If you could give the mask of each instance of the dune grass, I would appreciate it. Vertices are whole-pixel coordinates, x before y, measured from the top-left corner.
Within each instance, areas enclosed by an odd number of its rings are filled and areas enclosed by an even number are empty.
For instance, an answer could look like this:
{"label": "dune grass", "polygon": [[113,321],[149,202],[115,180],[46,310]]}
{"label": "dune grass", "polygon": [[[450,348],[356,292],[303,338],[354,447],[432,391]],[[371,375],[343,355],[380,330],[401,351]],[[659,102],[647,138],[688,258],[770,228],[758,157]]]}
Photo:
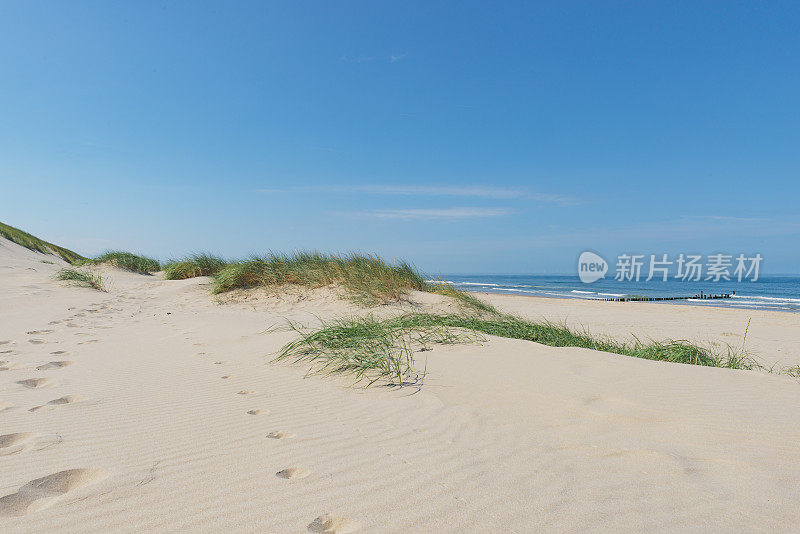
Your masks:
{"label": "dune grass", "polygon": [[101,291],[105,291],[102,277],[98,274],[91,273],[69,268],[59,270],[54,277],[57,280],[67,281],[77,286],[90,288]]}
{"label": "dune grass", "polygon": [[435,282],[433,283],[427,283],[425,290],[434,293],[439,294],[453,298],[459,301],[467,308],[475,311],[492,314],[498,313],[496,308],[475,296],[463,291],[456,289],[451,285],[446,283]]}
{"label": "dune grass", "polygon": [[[298,252],[291,254],[271,254],[228,263],[214,272],[214,293],[220,293],[236,289],[293,284],[314,288],[340,284],[348,291],[352,299],[362,304],[373,305],[399,300],[411,290],[417,290],[440,294],[454,298],[471,310],[492,313],[497,312],[494,308],[476,297],[460,291],[447,284],[426,282],[424,276],[407,263],[390,264],[378,256],[352,253],[339,255],[314,252]],[[169,264],[164,271],[169,273]],[[213,260],[224,261],[212,256]]]}
{"label": "dune grass", "polygon": [[[291,359],[296,362],[307,361],[312,364],[312,372],[325,373],[348,373],[354,375],[356,382],[366,379],[369,385],[380,379],[385,379],[401,385],[414,374],[414,351],[424,350],[433,344],[447,344],[472,341],[476,339],[473,333],[459,331],[439,325],[416,326],[408,323],[400,318],[380,321],[370,317],[363,318],[339,319],[324,324],[323,328],[309,333],[290,322],[290,327],[300,335],[299,339],[284,346],[274,360]],[[419,382],[425,377],[423,369]]]}
{"label": "dune grass", "polygon": [[202,276],[213,276],[228,265],[229,262],[217,256],[205,253],[196,253],[179,260],[167,262],[164,266],[165,279],[170,280],[175,280],[184,279]]}
{"label": "dune grass", "polygon": [[23,231],[0,222],[0,236],[31,250],[45,254],[51,254],[56,255],[71,264],[75,264],[87,260],[83,256],[70,250],[45,241]]}
{"label": "dune grass", "polygon": [[442,314],[414,313],[377,321],[371,317],[346,319],[325,323],[317,330],[308,333],[292,325],[300,335],[299,339],[284,346],[275,359],[290,359],[310,362],[314,372],[354,374],[357,381],[369,378],[369,384],[381,379],[387,379],[398,385],[408,380],[414,373],[414,353],[436,343],[457,343],[482,341],[481,334],[531,341],[554,347],[579,347],[645,359],[687,364],[738,369],[752,369],[757,366],[744,352],[729,347],[726,353],[719,354],[686,341],[621,342],[572,330],[566,326],[545,322],[534,322],[507,315],[496,314],[488,318],[465,314]]}
{"label": "dune grass", "polygon": [[94,264],[105,263],[137,273],[148,275],[161,269],[160,263],[156,260],[148,257],[137,255],[129,252],[117,251],[110,251],[85,262]]}
{"label": "dune grass", "polygon": [[356,254],[337,255],[312,252],[299,252],[292,254],[272,254],[262,257],[254,256],[249,259],[230,263],[213,276],[215,283],[214,292],[219,293],[239,288],[293,284],[314,288],[332,285],[342,285],[348,290],[353,299],[369,305],[399,299],[409,290],[425,290],[426,284],[422,276],[407,263],[390,264],[376,256]]}

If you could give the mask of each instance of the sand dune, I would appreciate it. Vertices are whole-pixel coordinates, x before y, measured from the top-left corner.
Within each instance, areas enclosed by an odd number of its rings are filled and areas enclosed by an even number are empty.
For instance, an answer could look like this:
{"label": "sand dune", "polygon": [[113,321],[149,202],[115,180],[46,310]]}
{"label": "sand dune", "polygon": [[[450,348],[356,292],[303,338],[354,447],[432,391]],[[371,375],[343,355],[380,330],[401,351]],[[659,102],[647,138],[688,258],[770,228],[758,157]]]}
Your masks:
{"label": "sand dune", "polygon": [[[796,423],[800,386],[795,379],[772,374],[662,363],[573,348],[554,348],[523,341],[488,337],[482,344],[439,346],[418,356],[428,364],[424,387],[353,389],[346,377],[307,376],[305,366],[268,363],[270,355],[296,335],[280,327],[288,319],[310,325],[337,315],[368,312],[326,291],[300,296],[266,292],[211,298],[203,278],[175,281],[102,268],[111,290],[107,293],[67,286],[50,278],[63,262],[0,240],[0,349],[6,370],[0,373],[0,532],[198,531],[276,532],[561,531],[739,531],[794,530],[800,518],[800,430]],[[569,320],[609,334],[692,338],[711,343],[736,342],[749,316],[754,316],[747,344],[766,362],[797,362],[797,316],[737,310],[698,310],[656,305],[531,300],[491,296],[497,306],[523,314]],[[418,295],[416,306],[446,310],[451,302],[437,295]],[[386,315],[403,311],[405,304],[372,310]]]}

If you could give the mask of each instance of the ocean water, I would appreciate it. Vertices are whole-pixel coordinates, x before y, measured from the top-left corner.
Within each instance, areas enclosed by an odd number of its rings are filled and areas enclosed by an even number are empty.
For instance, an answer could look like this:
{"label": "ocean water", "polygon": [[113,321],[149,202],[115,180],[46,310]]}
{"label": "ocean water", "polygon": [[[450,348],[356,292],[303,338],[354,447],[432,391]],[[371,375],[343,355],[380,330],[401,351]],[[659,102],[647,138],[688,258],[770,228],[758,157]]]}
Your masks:
{"label": "ocean water", "polygon": [[669,301],[665,304],[672,304],[774,310],[800,313],[800,276],[762,276],[756,281],[723,281],[717,282],[705,281],[695,282],[670,279],[666,281],[633,281],[619,282],[612,279],[602,279],[590,284],[585,284],[575,275],[458,275],[440,275],[437,280],[449,283],[460,290],[538,296],[542,297],[588,299],[592,300],[630,296],[660,297],[693,296],[702,292],[706,294],[734,293],[731,299],[707,300],[694,299]]}

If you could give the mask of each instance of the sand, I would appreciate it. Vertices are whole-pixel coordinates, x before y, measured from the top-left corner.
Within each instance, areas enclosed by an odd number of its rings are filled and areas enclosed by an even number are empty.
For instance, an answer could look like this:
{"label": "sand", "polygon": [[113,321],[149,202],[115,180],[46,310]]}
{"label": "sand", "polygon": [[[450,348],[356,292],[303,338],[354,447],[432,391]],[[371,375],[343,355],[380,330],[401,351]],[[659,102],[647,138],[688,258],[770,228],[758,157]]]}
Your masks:
{"label": "sand", "polygon": [[[0,239],[0,493],[0,532],[194,531],[280,532],[569,531],[788,531],[800,521],[800,428],[796,423],[800,399],[800,382],[787,376],[647,361],[582,349],[548,347],[524,341],[489,338],[482,344],[439,346],[418,356],[428,362],[423,387],[354,389],[347,378],[307,376],[307,366],[269,363],[270,356],[296,334],[272,328],[290,319],[312,326],[322,318],[367,312],[337,297],[334,291],[240,294],[218,301],[209,295],[205,277],[177,282],[104,268],[108,294],[51,280],[63,263]],[[738,342],[748,318],[753,318],[746,345],[764,362],[798,363],[798,316],[780,313],[701,309],[641,303],[595,303],[491,295],[497,307],[533,317],[561,318],[608,334],[684,338],[719,344]],[[413,295],[417,308],[447,310],[452,304],[442,296]],[[375,309],[378,314],[398,313],[410,304]]]}

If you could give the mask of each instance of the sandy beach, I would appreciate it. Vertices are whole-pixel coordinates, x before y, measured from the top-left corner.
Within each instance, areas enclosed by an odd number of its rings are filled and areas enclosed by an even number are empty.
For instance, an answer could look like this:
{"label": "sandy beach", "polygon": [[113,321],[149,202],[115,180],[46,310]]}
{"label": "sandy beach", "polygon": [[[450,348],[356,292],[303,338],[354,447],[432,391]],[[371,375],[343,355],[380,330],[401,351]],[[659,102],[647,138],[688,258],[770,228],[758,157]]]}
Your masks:
{"label": "sandy beach", "polygon": [[[195,532],[365,532],[790,531],[800,521],[800,430],[796,423],[800,389],[797,379],[774,373],[714,368],[646,360],[577,348],[556,348],[525,341],[488,336],[480,343],[439,346],[415,356],[428,372],[422,386],[353,388],[349,377],[308,375],[308,364],[270,363],[273,355],[297,334],[283,327],[288,319],[311,326],[336,316],[375,313],[385,317],[411,309],[447,310],[455,304],[440,295],[411,294],[409,302],[364,309],[327,291],[265,291],[222,299],[210,295],[208,277],[171,281],[99,266],[109,292],[72,287],[51,278],[66,263],[0,239],[0,529],[4,532],[190,531]],[[611,303],[485,295],[500,310],[531,318],[564,321],[599,334],[692,340],[720,347],[740,344],[749,320],[747,347],[764,366],[799,365],[800,316],[795,314],[640,303]]]}

